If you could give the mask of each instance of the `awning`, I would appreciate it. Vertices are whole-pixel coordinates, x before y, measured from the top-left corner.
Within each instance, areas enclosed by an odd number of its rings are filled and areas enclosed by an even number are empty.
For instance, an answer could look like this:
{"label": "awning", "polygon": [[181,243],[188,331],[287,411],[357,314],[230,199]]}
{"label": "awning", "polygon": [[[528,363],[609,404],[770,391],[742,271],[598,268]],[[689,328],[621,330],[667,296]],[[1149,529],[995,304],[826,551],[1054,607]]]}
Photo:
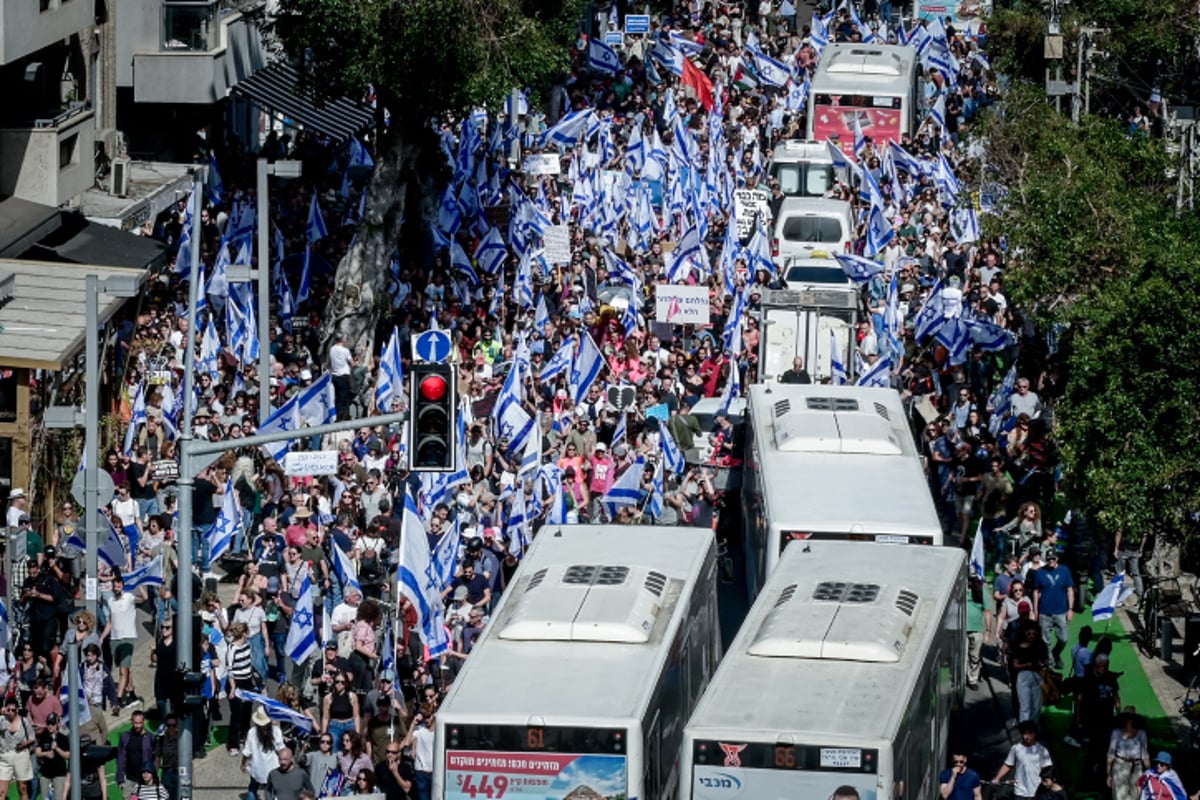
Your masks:
{"label": "awning", "polygon": [[277,61],[234,85],[232,91],[248,98],[260,105],[287,116],[302,127],[312,130],[340,143],[372,125],[374,120],[374,111],[367,106],[344,97],[320,99],[312,89],[302,88],[299,73],[289,64]]}

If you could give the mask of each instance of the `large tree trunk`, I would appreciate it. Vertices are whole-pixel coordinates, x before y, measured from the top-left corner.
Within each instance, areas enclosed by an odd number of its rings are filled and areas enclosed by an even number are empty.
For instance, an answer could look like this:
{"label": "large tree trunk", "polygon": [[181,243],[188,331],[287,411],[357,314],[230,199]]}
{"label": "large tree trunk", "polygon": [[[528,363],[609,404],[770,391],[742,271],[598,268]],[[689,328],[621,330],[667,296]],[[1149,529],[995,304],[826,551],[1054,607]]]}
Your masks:
{"label": "large tree trunk", "polygon": [[369,366],[375,350],[374,337],[388,282],[388,269],[400,237],[409,183],[415,179],[421,145],[419,137],[407,137],[394,118],[376,160],[376,165],[367,188],[364,218],[360,223],[354,242],[337,267],[334,289],[327,305],[321,327],[321,352],[325,358],[337,332],[345,333],[347,346],[358,356],[361,364]]}

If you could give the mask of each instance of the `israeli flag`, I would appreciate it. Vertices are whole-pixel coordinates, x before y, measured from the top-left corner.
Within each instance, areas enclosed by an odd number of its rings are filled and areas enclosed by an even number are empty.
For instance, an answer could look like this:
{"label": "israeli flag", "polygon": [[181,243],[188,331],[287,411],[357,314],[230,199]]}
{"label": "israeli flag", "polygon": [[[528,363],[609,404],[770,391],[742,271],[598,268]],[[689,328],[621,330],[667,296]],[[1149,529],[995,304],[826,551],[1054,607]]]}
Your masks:
{"label": "israeli flag", "polygon": [[984,352],[996,352],[1006,349],[1015,343],[1015,337],[1013,333],[994,323],[983,319],[976,318],[967,320],[967,332],[974,345]]}
{"label": "israeli flag", "polygon": [[698,231],[695,227],[690,227],[683,235],[671,256],[672,261],[668,274],[670,283],[677,283],[686,279],[694,266],[699,267],[707,265],[703,253]]}
{"label": "israeli flag", "polygon": [[522,406],[520,369],[514,366],[509,372],[497,397],[496,410],[497,436],[499,440],[506,441],[509,452],[522,451],[527,440],[535,423]]}
{"label": "israeli flag", "polygon": [[880,206],[873,205],[868,213],[867,238],[864,254],[870,257],[880,254],[894,238],[895,231],[884,215],[883,210]]}
{"label": "israeli flag", "polygon": [[741,337],[739,328],[737,339],[737,351],[732,352],[731,357],[729,377],[721,397],[719,409],[722,413],[728,413],[734,399],[740,397],[742,393],[741,374],[736,357],[741,348]]}
{"label": "israeli flag", "polygon": [[681,50],[665,40],[659,40],[651,52],[651,58],[677,77],[681,77],[683,73],[683,62],[684,56]]}
{"label": "israeli flag", "polygon": [[700,56],[704,53],[705,46],[687,38],[675,31],[670,31],[670,41],[672,45],[680,50],[688,56]]}
{"label": "israeli flag", "polygon": [[307,715],[288,706],[283,702],[273,699],[266,695],[238,689],[237,696],[244,702],[260,705],[272,721],[289,724],[311,733],[313,729],[313,722]]}
{"label": "israeli flag", "polygon": [[515,556],[520,557],[531,540],[528,534],[529,520],[525,492],[521,481],[519,481],[513,492],[510,511],[505,528],[505,532],[508,539],[508,552]]}
{"label": "israeli flag", "polygon": [[1121,606],[1133,593],[1133,588],[1125,586],[1125,573],[1121,572],[1116,575],[1095,598],[1092,605],[1092,616],[1094,621],[1102,621],[1110,619],[1114,616],[1115,609]]}
{"label": "israeli flag", "polygon": [[619,418],[611,439],[611,447],[615,449],[620,444],[625,442],[627,437],[627,412],[622,412]]}
{"label": "israeli flag", "polygon": [[575,347],[575,339],[571,338],[566,340],[549,360],[545,362],[537,378],[541,382],[546,382],[559,375],[568,371],[572,366]]}
{"label": "israeli flag", "polygon": [[[129,555],[122,538],[110,520],[102,511],[98,511],[96,521],[99,534],[106,534],[98,552],[99,559],[114,569],[126,570],[129,562]],[[76,528],[76,532],[68,537],[68,542],[86,553],[87,546],[80,528]]]}
{"label": "israeli flag", "polygon": [[827,138],[826,143],[826,147],[834,168],[839,170],[844,169],[856,174],[858,170],[857,165],[850,161],[840,147],[831,140]]}
{"label": "israeli flag", "polygon": [[0,598],[0,646],[6,650],[11,648],[11,634],[8,609],[6,604],[2,598]]}
{"label": "israeli flag", "polygon": [[960,185],[944,153],[940,153],[934,176],[936,185],[939,191],[944,197],[944,202],[948,205],[955,205],[960,191]]}
{"label": "israeli flag", "polygon": [[508,250],[498,229],[492,225],[476,247],[474,257],[480,269],[487,275],[496,275],[501,271],[508,256]]}
{"label": "israeli flag", "polygon": [[370,154],[357,138],[353,136],[350,138],[349,163],[349,167],[363,167],[369,169],[374,169],[374,162]]}
{"label": "israeli flag", "polygon": [[480,280],[464,250],[457,240],[452,240],[450,246],[450,263],[452,268],[460,274],[466,277],[472,286],[479,286]]}
{"label": "israeli flag", "polygon": [[970,558],[969,567],[971,574],[983,581],[986,561],[982,529],[982,519],[978,523],[973,543]]}
{"label": "israeli flag", "polygon": [[639,458],[628,467],[616,480],[607,493],[603,496],[602,501],[608,508],[610,516],[614,515],[619,506],[637,506],[641,501],[641,479],[643,474],[644,462],[643,458]]}
{"label": "israeli flag", "polygon": [[755,69],[763,83],[776,87],[783,87],[791,77],[791,72],[786,65],[760,52],[754,51],[753,56]]}
{"label": "israeli flag", "polygon": [[311,386],[295,396],[298,400],[298,412],[301,419],[309,426],[315,426],[329,424],[336,421],[336,412],[335,393],[330,373],[326,373],[314,382]]}
{"label": "israeli flag", "polygon": [[[87,701],[82,679],[76,682],[76,696],[74,701],[77,711],[78,723],[81,727],[91,721],[90,707]],[[64,679],[60,691],[60,705],[64,708],[61,721],[63,730],[69,730],[70,726],[72,700],[70,696],[69,681]]]}
{"label": "israeli flag", "polygon": [[220,341],[211,316],[207,320],[202,340],[199,359],[195,367],[199,373],[215,376],[219,373],[219,355],[221,350]]}
{"label": "israeli flag", "polygon": [[942,297],[942,288],[939,282],[933,287],[929,296],[919,310],[914,321],[914,339],[921,344],[931,336],[935,335],[945,320],[944,303]]}
{"label": "israeli flag", "polygon": [[952,213],[952,228],[956,235],[957,241],[962,244],[977,242],[980,237],[980,228],[977,214],[973,208],[961,208]]}
{"label": "israeli flag", "polygon": [[937,100],[930,109],[930,119],[938,126],[940,131],[944,133],[946,129],[946,99],[944,94],[940,94]]}
{"label": "israeli flag", "polygon": [[806,105],[810,87],[809,79],[806,76],[803,82],[798,84],[794,80],[789,83],[785,106],[789,111],[803,111]]}
{"label": "israeli flag", "polygon": [[566,147],[573,146],[584,131],[595,117],[593,110],[589,108],[579,110],[568,113],[553,126],[546,130],[539,138],[539,143],[543,147],[550,143]]}
{"label": "israeli flag", "polygon": [[845,364],[842,360],[841,349],[834,330],[830,329],[830,338],[831,378],[834,385],[845,385],[848,381],[848,376]]}
{"label": "israeli flag", "polygon": [[540,334],[544,334],[545,328],[550,322],[550,315],[545,300],[544,294],[539,292],[536,306],[534,323],[536,331]]}
{"label": "israeli flag", "polygon": [[[748,259],[748,266],[752,274],[764,269],[769,275],[775,275],[775,265],[772,255],[771,242],[766,227],[766,222],[762,215],[757,215],[758,223],[755,228],[754,234],[742,253]],[[729,228],[736,228],[736,225],[730,225]]]}
{"label": "israeli flag", "polygon": [[123,579],[124,590],[131,591],[142,586],[163,586],[163,556],[159,554],[149,561],[125,575]]}
{"label": "israeli flag", "polygon": [[308,217],[305,228],[307,240],[310,245],[315,243],[326,236],[328,233],[319,204],[315,189],[312,195]]}
{"label": "israeli flag", "polygon": [[568,378],[574,403],[578,405],[583,401],[588,390],[598,378],[601,371],[604,367],[604,360],[601,352],[588,332],[584,330],[578,352],[572,362]]}
{"label": "israeli flag", "polygon": [[851,254],[835,254],[835,259],[848,277],[857,284],[864,284],[883,271],[884,265],[874,260]]}
{"label": "israeli flag", "polygon": [[545,464],[539,473],[539,477],[545,488],[545,495],[550,501],[546,522],[550,524],[566,524],[566,505],[562,487],[562,469],[554,464]]}
{"label": "israeli flag", "polygon": [[593,37],[589,42],[588,65],[593,72],[599,72],[615,76],[623,67],[619,56],[613,48],[597,37]]}
{"label": "israeli flag", "polygon": [[527,438],[518,472],[518,476],[537,471],[541,467],[543,444],[542,425],[536,420],[534,420]]}
{"label": "israeli flag", "polygon": [[234,538],[243,528],[243,517],[232,480],[227,480],[224,493],[222,497],[222,504],[216,520],[208,535],[210,543],[210,557],[213,562],[217,561],[231,546]]}
{"label": "israeli flag", "polygon": [[[299,410],[299,395],[294,395],[279,408],[271,414],[263,424],[259,426],[257,432],[261,434],[285,431],[299,431],[302,426]],[[290,442],[285,440],[261,446],[273,460],[281,462],[286,454],[290,446]]]}
{"label": "israeli flag", "polygon": [[411,494],[405,493],[402,515],[402,532],[399,558],[398,581],[398,591],[410,600],[416,611],[420,630],[431,656],[439,655],[448,649],[448,639],[445,631],[440,580],[421,518]]}
{"label": "israeli flag", "polygon": [[889,388],[891,384],[891,359],[887,356],[882,356],[859,377],[856,386]]}
{"label": "israeli flag", "polygon": [[664,468],[663,459],[659,459],[655,464],[650,495],[647,501],[646,509],[650,516],[656,520],[660,519],[664,512]]}
{"label": "israeli flag", "polygon": [[354,590],[361,595],[362,591],[355,572],[353,562],[341,547],[333,539],[332,544],[335,572],[341,584],[344,593]]}
{"label": "israeli flag", "polygon": [[936,333],[935,338],[946,347],[949,353],[949,363],[953,366],[965,363],[970,343],[970,337],[965,320],[959,318],[945,320]]}
{"label": "israeli flag", "polygon": [[125,434],[123,451],[127,456],[132,452],[133,440],[141,426],[147,421],[144,392],[144,384],[139,383],[134,399],[130,422]]}
{"label": "israeli flag", "polygon": [[207,193],[211,202],[215,205],[219,205],[222,202],[224,189],[223,182],[217,166],[217,162],[215,153],[210,152],[208,160],[209,166],[207,185]]}
{"label": "israeli flag", "polygon": [[209,277],[204,292],[207,296],[228,297],[228,291],[227,268],[230,262],[228,251],[228,242],[227,238],[222,238],[218,246],[217,256],[215,260],[212,273]]}
{"label": "israeli flag", "polygon": [[313,608],[314,604],[314,595],[310,573],[307,570],[301,584],[297,602],[294,609],[285,644],[285,651],[289,659],[295,664],[301,664],[318,650],[318,646]]}
{"label": "israeli flag", "polygon": [[384,349],[381,356],[376,386],[375,401],[376,407],[385,414],[391,408],[392,400],[403,396],[403,372],[398,329],[394,326],[392,335]]}

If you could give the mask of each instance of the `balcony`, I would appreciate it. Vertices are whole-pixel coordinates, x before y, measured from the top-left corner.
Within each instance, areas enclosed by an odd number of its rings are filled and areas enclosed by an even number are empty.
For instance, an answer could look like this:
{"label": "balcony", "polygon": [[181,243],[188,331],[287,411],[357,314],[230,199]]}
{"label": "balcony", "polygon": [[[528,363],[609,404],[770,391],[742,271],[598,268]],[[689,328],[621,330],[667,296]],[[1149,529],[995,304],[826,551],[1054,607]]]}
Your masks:
{"label": "balcony", "polygon": [[73,102],[55,113],[25,122],[9,122],[0,127],[0,193],[51,206],[58,206],[70,202],[94,184],[94,135],[93,112],[89,104]]}
{"label": "balcony", "polygon": [[134,101],[140,103],[207,104],[221,100],[232,86],[264,65],[265,59],[257,26],[241,12],[244,7],[231,6],[222,0],[171,2],[161,2],[158,41],[153,49],[146,47],[133,53],[133,77]]}

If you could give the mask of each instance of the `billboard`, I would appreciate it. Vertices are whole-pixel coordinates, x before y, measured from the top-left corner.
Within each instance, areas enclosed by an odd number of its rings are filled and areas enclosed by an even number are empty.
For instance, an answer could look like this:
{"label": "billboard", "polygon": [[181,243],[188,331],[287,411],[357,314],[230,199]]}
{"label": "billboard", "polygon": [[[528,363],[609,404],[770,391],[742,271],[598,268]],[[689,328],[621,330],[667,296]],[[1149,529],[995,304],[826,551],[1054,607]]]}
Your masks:
{"label": "billboard", "polygon": [[446,756],[445,800],[502,800],[506,798],[533,798],[547,800],[625,800],[627,793],[627,760],[625,755],[573,754],[537,752],[508,752],[465,750],[448,750]]}
{"label": "billboard", "polygon": [[775,769],[730,767],[711,765],[696,765],[693,770],[693,782],[692,797],[696,800],[760,800],[764,798],[803,798],[807,800],[826,800],[840,787],[848,785],[856,789],[861,800],[877,800],[877,780],[875,775]]}

